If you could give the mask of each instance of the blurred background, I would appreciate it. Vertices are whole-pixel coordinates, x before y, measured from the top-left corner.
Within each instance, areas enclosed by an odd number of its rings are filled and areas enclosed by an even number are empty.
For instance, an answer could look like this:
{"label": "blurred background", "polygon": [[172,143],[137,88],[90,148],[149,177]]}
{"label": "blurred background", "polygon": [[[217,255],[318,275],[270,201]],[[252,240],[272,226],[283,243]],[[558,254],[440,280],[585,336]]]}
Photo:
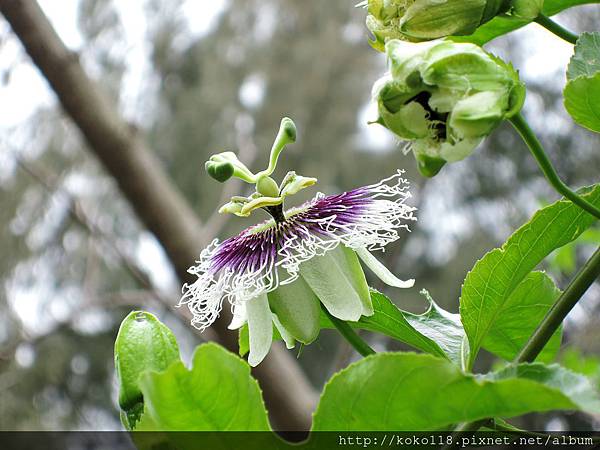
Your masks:
{"label": "blurred background", "polygon": [[[415,289],[387,292],[401,308],[422,313],[427,303],[418,291],[426,288],[444,308],[457,313],[462,279],[478,258],[502,242],[539,207],[556,199],[525,147],[508,124],[500,127],[475,154],[462,162],[446,166],[434,180],[420,178],[412,156],[385,129],[366,124],[377,117],[369,96],[373,82],[385,72],[385,57],[368,47],[364,12],[349,0],[195,0],[64,0],[39,2],[55,29],[125,120],[140,134],[204,225],[198,232],[204,242],[238,232],[256,220],[217,216],[216,211],[223,202],[222,186],[207,177],[202,166],[211,153],[233,150],[254,170],[264,167],[281,117],[291,116],[298,126],[298,141],[280,158],[279,178],[288,170],[319,178],[318,190],[329,194],[378,181],[403,167],[410,182],[419,221],[380,257],[401,278],[417,278]],[[112,349],[119,323],[134,307],[152,311],[174,330],[186,361],[201,338],[172,311],[179,298],[180,284],[160,242],[143,227],[113,179],[98,162],[3,18],[0,15],[0,367],[0,430],[120,430]],[[492,43],[489,49],[514,63],[529,89],[524,111],[565,180],[575,188],[600,181],[600,138],[572,124],[562,104],[561,93],[572,48],[535,24]],[[600,286],[597,282],[567,319],[561,362],[592,377],[600,388]],[[293,355],[315,389],[357,356],[333,332],[323,332],[317,342]],[[549,258],[544,267],[563,288],[570,276],[600,241],[600,230],[592,229],[577,242]],[[576,413],[524,417],[520,424],[536,429],[598,429],[598,419]],[[563,13],[557,20],[574,31],[593,30],[600,22],[599,6],[587,6]],[[377,349],[404,349],[380,336],[366,336]],[[487,370],[495,361],[485,354],[477,370]],[[386,290],[373,279],[375,288]]]}

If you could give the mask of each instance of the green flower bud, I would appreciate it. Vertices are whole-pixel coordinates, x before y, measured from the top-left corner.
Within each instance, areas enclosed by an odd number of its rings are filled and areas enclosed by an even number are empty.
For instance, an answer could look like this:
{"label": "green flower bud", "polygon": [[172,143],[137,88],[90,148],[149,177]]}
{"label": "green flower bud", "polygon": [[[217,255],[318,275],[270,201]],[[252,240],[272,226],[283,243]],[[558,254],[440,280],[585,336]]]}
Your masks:
{"label": "green flower bud", "polygon": [[452,35],[470,35],[481,25],[489,21],[498,15],[507,12],[511,6],[511,0],[369,0],[363,4],[368,6],[367,26],[376,39],[371,43],[376,49],[383,51],[385,43],[390,39],[400,39],[413,42],[426,41]]}
{"label": "green flower bud", "polygon": [[422,174],[429,177],[437,174],[446,162],[458,161],[468,156],[503,120],[511,117],[519,111],[524,101],[525,89],[516,72],[512,67],[473,44],[438,41],[414,44],[392,39],[385,45],[390,64],[390,74],[377,82],[374,87],[374,97],[378,104],[379,118],[376,122],[391,130],[399,137],[410,142]]}
{"label": "green flower bud", "polygon": [[147,370],[163,371],[172,363],[179,360],[179,349],[173,333],[153,315],[147,312],[139,311],[133,311],[122,321],[115,343],[114,352],[116,373],[119,385],[119,405],[122,410],[121,419],[126,429],[132,429],[143,413],[143,395],[138,384],[139,376]]}

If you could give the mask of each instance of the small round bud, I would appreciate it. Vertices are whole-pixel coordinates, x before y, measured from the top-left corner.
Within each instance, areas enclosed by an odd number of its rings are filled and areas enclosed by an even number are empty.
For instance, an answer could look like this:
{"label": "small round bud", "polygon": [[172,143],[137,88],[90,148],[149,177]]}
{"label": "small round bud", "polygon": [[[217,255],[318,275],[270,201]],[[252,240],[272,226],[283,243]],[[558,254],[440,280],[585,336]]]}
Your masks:
{"label": "small round bud", "polygon": [[224,162],[206,161],[205,166],[206,172],[214,179],[220,182],[224,182],[231,178],[234,175],[235,169],[232,163],[228,162]]}

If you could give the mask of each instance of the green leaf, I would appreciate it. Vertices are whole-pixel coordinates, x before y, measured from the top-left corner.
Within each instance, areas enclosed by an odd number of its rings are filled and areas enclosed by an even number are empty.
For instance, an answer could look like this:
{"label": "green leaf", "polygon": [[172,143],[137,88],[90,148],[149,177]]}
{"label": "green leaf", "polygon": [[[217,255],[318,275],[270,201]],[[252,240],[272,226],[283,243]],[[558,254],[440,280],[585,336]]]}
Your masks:
{"label": "green leaf", "polygon": [[549,262],[551,269],[570,275],[573,274],[576,268],[576,252],[579,247],[589,244],[600,245],[600,229],[592,228],[583,232],[578,239],[562,247],[553,253]]}
{"label": "green leaf", "polygon": [[594,413],[600,409],[600,396],[596,388],[591,384],[589,379],[582,375],[564,368],[557,364],[547,365],[539,363],[528,364],[510,365],[498,371],[482,376],[481,379],[499,381],[519,379],[530,380],[548,387],[553,388],[565,395],[575,404],[577,409]]}
{"label": "green leaf", "polygon": [[446,360],[427,355],[420,355],[408,353],[380,353],[361,360],[335,375],[326,386],[314,416],[313,431],[367,431],[440,430],[458,422],[479,420],[488,417],[513,417],[536,411],[563,410],[579,410],[595,413],[600,412],[600,399],[586,378],[571,372],[557,365],[548,366],[538,363],[522,365],[483,377],[465,373]]}
{"label": "green leaf", "polygon": [[[498,16],[478,28],[472,35],[466,36],[454,36],[450,38],[457,42],[471,42],[481,46],[494,39],[508,33],[518,29],[530,23],[530,21],[504,15],[506,16]],[[600,3],[596,0],[547,0],[544,2],[543,13],[547,16],[552,16],[568,8],[585,4],[596,3]]]}
{"label": "green leaf", "polygon": [[[463,284],[460,302],[460,314],[470,345],[470,368],[485,338],[493,327],[501,326],[504,319],[501,314],[512,293],[528,274],[545,258],[554,250],[574,240],[597,219],[569,201],[562,200],[538,211],[531,220],[514,233],[501,248],[492,250],[476,263],[474,267],[467,275]],[[596,205],[600,205],[600,186],[596,185],[591,189],[585,189],[583,197]]]}
{"label": "green leaf", "polygon": [[600,132],[600,33],[584,33],[579,38],[576,45],[574,54],[570,61],[567,73],[568,81],[564,90],[564,101],[565,107],[576,123],[595,132]]}
{"label": "green leaf", "polygon": [[600,71],[600,33],[596,32],[594,33],[583,33],[579,38],[576,44],[574,54],[570,61],[567,72],[567,79],[571,80],[581,76],[592,76]]}
{"label": "green leaf", "polygon": [[548,16],[554,15],[564,10],[569,8],[586,4],[600,3],[598,0],[545,0],[543,10],[544,14]]}
{"label": "green leaf", "polygon": [[135,431],[265,431],[270,430],[266,412],[258,383],[250,376],[250,369],[247,363],[218,345],[210,343],[199,346],[194,353],[192,367],[190,371],[180,362],[173,363],[165,372],[146,372],[140,379],[140,385],[145,399],[145,412]]}
{"label": "green leaf", "polygon": [[568,81],[564,91],[564,105],[568,112],[576,123],[592,131],[600,132],[600,71],[592,76],[582,76]]}
{"label": "green leaf", "polygon": [[453,36],[448,39],[457,42],[469,42],[481,46],[492,40],[516,30],[530,23],[528,20],[509,16],[498,16],[479,27],[473,34],[465,36]]}
{"label": "green leaf", "polygon": [[600,358],[594,355],[586,355],[582,353],[580,349],[572,347],[562,353],[561,358],[561,364],[571,370],[584,375],[596,381],[598,387],[600,388]]}
{"label": "green leaf", "polygon": [[[552,279],[543,272],[532,272],[518,285],[505,302],[498,313],[503,318],[493,323],[482,344],[483,348],[506,360],[513,360],[517,355],[560,294],[560,290],[555,285]],[[539,361],[548,362],[553,361],[561,345],[562,329],[558,329],[538,357]]]}
{"label": "green leaf", "polygon": [[[371,297],[374,309],[374,314],[368,317],[364,316],[357,322],[350,322],[350,325],[354,328],[378,332],[430,354],[447,358],[460,365],[461,357],[461,345],[465,336],[460,320],[459,315],[449,313],[438,306],[427,293],[426,297],[429,303],[429,309],[424,313],[419,315],[400,310],[389,298],[375,290],[371,290]],[[321,319],[323,328],[335,328],[324,314]]]}
{"label": "green leaf", "polygon": [[468,346],[464,329],[461,322],[460,315],[451,313],[445,310],[435,303],[427,291],[420,292],[424,295],[429,303],[429,308],[425,313],[418,315],[403,311],[402,312],[408,321],[418,332],[431,339],[439,345],[450,360],[462,367],[462,362],[468,355]]}

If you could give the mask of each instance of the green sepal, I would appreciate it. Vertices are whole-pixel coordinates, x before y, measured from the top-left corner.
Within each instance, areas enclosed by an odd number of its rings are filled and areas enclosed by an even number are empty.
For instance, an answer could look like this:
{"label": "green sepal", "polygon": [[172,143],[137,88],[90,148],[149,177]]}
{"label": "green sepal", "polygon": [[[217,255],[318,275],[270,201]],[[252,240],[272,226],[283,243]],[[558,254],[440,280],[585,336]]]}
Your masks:
{"label": "green sepal", "polygon": [[319,320],[320,314],[319,299],[311,289],[303,278],[301,277],[289,284],[280,285],[277,289],[268,294],[269,304],[272,312],[275,313],[281,324],[295,339],[304,344],[309,344],[317,338],[320,328]]}
{"label": "green sepal", "polygon": [[433,177],[439,173],[446,163],[444,159],[436,157],[426,155],[426,154],[415,153],[415,157],[417,162],[417,166],[420,174],[424,176],[429,178]]}
{"label": "green sepal", "polygon": [[358,321],[362,315],[371,315],[373,310],[366,279],[356,256],[353,251],[340,245],[321,256],[317,256],[300,264],[300,274],[330,313],[341,320]]}

